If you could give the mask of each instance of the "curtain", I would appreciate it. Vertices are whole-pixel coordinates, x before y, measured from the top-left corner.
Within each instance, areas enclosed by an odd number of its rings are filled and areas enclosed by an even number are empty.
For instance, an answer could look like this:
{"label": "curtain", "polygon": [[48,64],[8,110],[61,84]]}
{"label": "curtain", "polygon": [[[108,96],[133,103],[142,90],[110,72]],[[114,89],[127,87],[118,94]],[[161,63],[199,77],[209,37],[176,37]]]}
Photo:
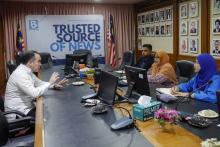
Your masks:
{"label": "curtain", "polygon": [[105,36],[104,40],[105,44],[105,55],[107,58],[108,49],[108,45],[106,32],[108,31],[109,17],[110,13],[113,17],[114,24],[115,28],[116,52],[116,57],[122,57],[123,52],[129,50],[135,50],[135,24],[136,18],[135,9],[133,5],[114,5],[92,4],[66,3],[43,3],[31,2],[33,3],[25,2],[2,2],[1,5],[2,5],[1,12],[3,24],[4,40],[6,56],[6,59],[9,60],[13,59],[16,46],[16,39],[17,25],[19,22],[24,39],[26,45],[25,18],[26,15],[90,15],[92,14],[103,15],[104,19],[104,26]]}

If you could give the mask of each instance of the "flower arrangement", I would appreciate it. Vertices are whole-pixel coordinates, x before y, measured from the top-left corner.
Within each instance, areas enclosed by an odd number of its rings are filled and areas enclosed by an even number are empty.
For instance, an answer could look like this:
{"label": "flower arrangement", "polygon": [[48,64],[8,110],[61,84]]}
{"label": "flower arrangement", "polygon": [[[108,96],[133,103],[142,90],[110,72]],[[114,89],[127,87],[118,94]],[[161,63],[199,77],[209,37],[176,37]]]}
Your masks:
{"label": "flower arrangement", "polygon": [[161,108],[154,113],[154,118],[158,121],[161,126],[164,126],[166,123],[167,122],[171,124],[176,124],[179,120],[180,118],[178,112],[175,110],[165,108]]}

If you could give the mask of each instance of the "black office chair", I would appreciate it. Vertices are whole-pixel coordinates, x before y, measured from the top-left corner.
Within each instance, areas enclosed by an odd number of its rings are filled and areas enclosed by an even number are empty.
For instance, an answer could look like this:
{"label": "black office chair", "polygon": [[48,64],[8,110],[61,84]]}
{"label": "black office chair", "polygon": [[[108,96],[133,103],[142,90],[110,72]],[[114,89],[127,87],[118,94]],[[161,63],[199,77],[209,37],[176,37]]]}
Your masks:
{"label": "black office chair", "polygon": [[24,130],[28,128],[34,128],[35,122],[35,118],[34,118],[30,116],[28,116],[21,112],[16,110],[6,111],[4,111],[4,106],[1,105],[4,104],[4,101],[3,97],[0,97],[0,104],[1,102],[0,112],[6,117],[7,115],[14,114],[16,115],[16,119],[11,119],[7,121],[8,125],[7,124],[8,128],[9,136],[12,137],[16,134],[20,132],[22,130]]}
{"label": "black office chair", "polygon": [[41,61],[42,67],[41,65],[42,69],[45,69],[53,66],[53,63],[50,53],[45,52],[41,52],[39,53],[41,57]]}
{"label": "black office chair", "polygon": [[183,83],[188,81],[195,75],[194,68],[194,62],[186,60],[178,60],[180,61],[176,61],[176,70],[177,78],[179,82],[179,83]]}
{"label": "black office chair", "polygon": [[93,57],[92,54],[91,50],[84,49],[81,49],[73,51],[73,55],[82,54],[87,54],[87,58],[86,65],[89,67],[93,67],[98,65],[96,65],[97,59],[98,58]]}
{"label": "black office chair", "polygon": [[123,57],[122,62],[119,68],[122,69],[124,69],[125,65],[132,66],[134,63],[134,52],[132,51],[127,51],[123,53]]}
{"label": "black office chair", "polygon": [[11,60],[7,62],[7,67],[9,71],[9,74],[13,74],[12,73],[17,67],[16,61],[12,60]]}

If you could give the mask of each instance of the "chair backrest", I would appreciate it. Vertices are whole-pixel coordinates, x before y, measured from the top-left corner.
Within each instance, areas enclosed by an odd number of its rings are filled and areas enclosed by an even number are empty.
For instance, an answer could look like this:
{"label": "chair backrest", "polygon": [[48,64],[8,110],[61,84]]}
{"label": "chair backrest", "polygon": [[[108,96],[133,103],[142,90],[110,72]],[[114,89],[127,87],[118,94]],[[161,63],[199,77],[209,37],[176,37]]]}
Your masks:
{"label": "chair backrest", "polygon": [[92,67],[93,65],[93,59],[91,50],[84,49],[81,49],[73,51],[74,56],[75,55],[80,54],[87,54],[87,62],[86,60],[87,66],[88,66]]}
{"label": "chair backrest", "polygon": [[194,69],[194,62],[186,60],[178,60],[180,61],[176,61],[176,71],[177,77],[179,81],[179,83],[186,82],[192,78],[195,74]]}
{"label": "chair backrest", "polygon": [[120,68],[120,69],[124,69],[124,67],[125,65],[130,66],[132,66],[134,63],[134,55],[133,51],[127,51],[123,53],[123,57],[122,62]]}
{"label": "chair backrest", "polygon": [[11,60],[7,62],[7,67],[9,71],[10,74],[12,74],[12,73],[17,67],[17,65],[15,61],[13,60]]}
{"label": "chair backrest", "polygon": [[6,144],[8,140],[9,133],[8,124],[6,117],[1,113],[3,112],[0,112],[0,146],[2,146]]}

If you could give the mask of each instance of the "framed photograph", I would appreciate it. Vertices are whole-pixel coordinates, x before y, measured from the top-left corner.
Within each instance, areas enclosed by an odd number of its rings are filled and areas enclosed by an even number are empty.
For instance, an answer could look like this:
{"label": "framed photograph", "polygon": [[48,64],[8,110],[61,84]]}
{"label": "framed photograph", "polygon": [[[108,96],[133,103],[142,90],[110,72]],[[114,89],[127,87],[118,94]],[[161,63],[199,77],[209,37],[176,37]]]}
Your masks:
{"label": "framed photograph", "polygon": [[138,50],[141,50],[142,48],[142,39],[138,39]]}
{"label": "framed photograph", "polygon": [[150,19],[149,21],[149,13],[145,14],[145,20],[146,18],[145,23],[149,23]]}
{"label": "framed photograph", "polygon": [[189,47],[190,53],[198,53],[198,39],[193,39],[191,37],[189,42],[190,44],[189,46],[190,48]]}
{"label": "framed photograph", "polygon": [[160,35],[163,36],[165,35],[165,25],[161,25],[160,28]]}
{"label": "framed photograph", "polygon": [[188,25],[187,21],[181,21],[180,26],[180,34],[183,36],[188,35],[188,32],[187,34],[188,30]]}
{"label": "framed photograph", "polygon": [[142,36],[142,28],[139,27],[138,30],[138,36]]}
{"label": "framed photograph", "polygon": [[212,44],[211,53],[214,55],[218,55],[219,57],[220,53],[220,39],[213,39]]}
{"label": "framed photograph", "polygon": [[159,15],[159,11],[155,11],[154,23],[155,22],[159,22],[160,18]]}
{"label": "framed photograph", "polygon": [[179,48],[180,50],[179,49],[180,53],[188,53],[188,42],[187,38],[181,38],[180,41],[180,46]]}
{"label": "framed photograph", "polygon": [[220,0],[213,0],[213,14],[219,14],[220,12]]}
{"label": "framed photograph", "polygon": [[145,27],[145,36],[150,36],[150,28],[149,27]]}
{"label": "framed photograph", "polygon": [[153,23],[154,21],[154,12],[151,12],[150,15],[150,23]]}
{"label": "framed photograph", "polygon": [[169,20],[167,21],[172,20],[172,8],[166,8],[165,11],[165,16],[166,20]]}
{"label": "framed photograph", "polygon": [[154,25],[150,27],[150,36],[155,36],[155,26]]}
{"label": "framed photograph", "polygon": [[159,11],[160,15],[160,21],[165,21],[165,10],[163,9]]}
{"label": "framed photograph", "polygon": [[197,17],[198,15],[198,10],[199,10],[198,6],[198,2],[192,2],[190,3],[189,4],[189,17]]}
{"label": "framed photograph", "polygon": [[196,20],[191,20],[189,24],[190,26],[190,30],[189,28],[190,35],[198,35],[198,21]]}
{"label": "framed photograph", "polygon": [[143,37],[145,34],[145,29],[146,28],[142,27],[142,30],[141,33]]}
{"label": "framed photograph", "polygon": [[172,36],[172,24],[165,24],[165,32],[166,36]]}
{"label": "framed photograph", "polygon": [[161,26],[157,25],[155,27],[155,36],[159,36],[160,34],[160,27]]}
{"label": "framed photograph", "polygon": [[213,25],[213,34],[220,34],[220,18],[218,19],[214,19],[213,22],[212,27]]}
{"label": "framed photograph", "polygon": [[145,15],[143,13],[142,18],[142,24],[145,23]]}
{"label": "framed photograph", "polygon": [[180,18],[183,19],[188,17],[188,9],[187,4],[184,4],[180,5],[180,9],[179,7],[180,10],[179,15],[180,13]]}

